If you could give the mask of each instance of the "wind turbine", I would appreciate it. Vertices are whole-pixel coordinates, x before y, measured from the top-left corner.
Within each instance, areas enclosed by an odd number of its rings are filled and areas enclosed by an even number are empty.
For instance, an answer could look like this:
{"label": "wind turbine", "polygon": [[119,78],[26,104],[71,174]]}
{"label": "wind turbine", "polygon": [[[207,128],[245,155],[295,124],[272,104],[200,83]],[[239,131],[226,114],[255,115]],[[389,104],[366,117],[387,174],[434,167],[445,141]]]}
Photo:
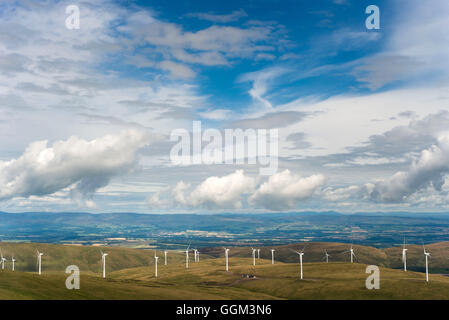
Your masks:
{"label": "wind turbine", "polygon": [[343,252],[343,254],[346,253],[350,253],[350,260],[352,264],[353,262],[353,258],[354,258],[358,259],[357,258],[354,252],[353,246],[352,242],[351,245],[350,250]]}
{"label": "wind turbine", "polygon": [[42,253],[37,250],[38,267],[38,274],[41,275],[41,265],[43,253]]}
{"label": "wind turbine", "polygon": [[426,270],[426,282],[429,282],[428,269],[428,260],[430,257],[431,256],[429,252],[426,252],[426,250],[424,246],[424,243],[423,245],[423,249],[425,258]]}
{"label": "wind turbine", "polygon": [[1,258],[2,270],[4,270],[4,264],[6,260],[6,257],[5,259],[0,249],[0,256],[1,256],[0,260]]}
{"label": "wind turbine", "polygon": [[15,261],[14,257],[13,255],[11,260],[12,262],[12,271],[15,271],[15,263],[16,259]]}
{"label": "wind turbine", "polygon": [[272,263],[273,265],[274,263],[274,254],[275,250],[273,249],[271,249]]}
{"label": "wind turbine", "polygon": [[405,236],[404,238],[404,242],[402,252],[402,259],[404,266],[404,271],[407,271],[406,254],[406,253],[408,249],[406,249],[406,245]]}
{"label": "wind turbine", "polygon": [[323,257],[323,261],[325,258],[326,262],[327,263],[328,263],[328,259],[330,256],[327,252],[325,248],[324,253],[325,251],[325,256]]}
{"label": "wind turbine", "polygon": [[259,258],[260,260],[260,249],[257,249],[258,260]]}
{"label": "wind turbine", "polygon": [[186,269],[190,268],[189,267],[189,252],[190,244],[189,244],[185,251],[186,255]]}
{"label": "wind turbine", "polygon": [[194,260],[195,262],[199,262],[199,251],[197,249],[193,249],[194,253]]}
{"label": "wind turbine", "polygon": [[223,248],[225,251],[225,258],[226,268],[226,272],[228,272],[228,261],[229,255],[228,257],[229,249],[225,248]]}
{"label": "wind turbine", "polygon": [[100,250],[102,256],[101,261],[102,259],[102,267],[103,271],[102,274],[103,278],[106,278],[106,256],[109,254],[105,253],[104,253]]}
{"label": "wind turbine", "polygon": [[300,278],[302,281],[303,277],[303,271],[302,260],[304,253],[304,251],[305,247],[300,251],[292,250],[292,249],[290,250],[298,254],[299,255],[300,263]]}
{"label": "wind turbine", "polygon": [[155,257],[155,276],[157,279],[158,275],[158,271],[157,267],[158,265],[158,261],[159,257],[155,256],[154,259]]}
{"label": "wind turbine", "polygon": [[165,259],[164,264],[167,265],[167,250],[164,250],[164,261]]}
{"label": "wind turbine", "polygon": [[256,264],[255,259],[255,255],[256,249],[252,248],[252,252],[253,262],[253,266],[257,265]]}

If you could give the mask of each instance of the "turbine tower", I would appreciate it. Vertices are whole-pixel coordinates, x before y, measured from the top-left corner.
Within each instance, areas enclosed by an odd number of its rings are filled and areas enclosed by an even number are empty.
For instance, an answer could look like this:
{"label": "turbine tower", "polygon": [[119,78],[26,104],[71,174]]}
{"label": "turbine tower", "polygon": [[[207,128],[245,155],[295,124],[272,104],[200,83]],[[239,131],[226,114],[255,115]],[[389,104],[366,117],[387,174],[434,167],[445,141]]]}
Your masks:
{"label": "turbine tower", "polygon": [[37,250],[38,270],[38,274],[41,275],[41,265],[43,253],[42,253]]}
{"label": "turbine tower", "polygon": [[158,258],[160,258],[156,256],[154,257],[155,259],[155,276],[157,279],[158,275],[158,268],[157,270],[158,262]]}
{"label": "turbine tower", "polygon": [[167,250],[164,250],[164,264],[167,265]]}
{"label": "turbine tower", "polygon": [[189,252],[190,244],[189,244],[185,251],[186,255],[186,269],[190,268],[189,267]]}
{"label": "turbine tower", "polygon": [[260,249],[257,249],[258,260],[259,258],[260,260]]}
{"label": "turbine tower", "polygon": [[423,249],[425,258],[426,270],[426,282],[429,282],[428,265],[428,259],[430,259],[430,253],[428,252],[426,252],[426,250],[424,246],[424,243],[423,245]]}
{"label": "turbine tower", "polygon": [[346,253],[350,253],[350,262],[353,263],[353,258],[354,258],[358,259],[357,258],[354,252],[353,246],[352,242],[351,245],[350,250],[342,252],[344,253],[342,254]]}
{"label": "turbine tower", "polygon": [[1,260],[2,270],[4,270],[4,264],[6,260],[6,258],[4,258],[4,257],[1,250],[0,249],[0,254],[1,258],[0,258]]}
{"label": "turbine tower", "polygon": [[274,254],[275,250],[273,249],[271,249],[272,263],[273,265],[274,263]]}
{"label": "turbine tower", "polygon": [[11,260],[12,262],[12,271],[15,271],[15,263],[16,259],[15,261],[14,257],[13,255]]}
{"label": "turbine tower", "polygon": [[325,251],[325,255],[323,259],[324,260],[325,258],[326,262],[327,263],[328,263],[328,259],[330,256],[327,252],[325,248],[324,253]]}
{"label": "turbine tower", "polygon": [[305,247],[300,251],[292,250],[292,249],[290,250],[298,254],[299,255],[300,263],[300,278],[302,281],[303,277],[303,268],[302,264],[303,264],[302,258],[303,260],[304,251]]}
{"label": "turbine tower", "polygon": [[405,236],[404,238],[404,242],[402,252],[402,259],[404,266],[404,271],[407,271],[406,254],[406,253],[408,249],[406,249],[406,245]]}
{"label": "turbine tower", "polygon": [[199,251],[197,249],[193,249],[194,253],[194,262],[199,262]]}
{"label": "turbine tower", "polygon": [[252,248],[252,252],[253,262],[253,266],[255,266],[256,265],[255,258],[256,249]]}
{"label": "turbine tower", "polygon": [[102,274],[103,278],[106,278],[106,256],[109,254],[105,253],[103,253],[100,249],[101,254],[102,258],[101,256],[102,266]]}
{"label": "turbine tower", "polygon": [[225,260],[226,268],[226,272],[228,272],[228,263],[229,255],[228,257],[229,249],[225,248],[224,247],[225,253]]}

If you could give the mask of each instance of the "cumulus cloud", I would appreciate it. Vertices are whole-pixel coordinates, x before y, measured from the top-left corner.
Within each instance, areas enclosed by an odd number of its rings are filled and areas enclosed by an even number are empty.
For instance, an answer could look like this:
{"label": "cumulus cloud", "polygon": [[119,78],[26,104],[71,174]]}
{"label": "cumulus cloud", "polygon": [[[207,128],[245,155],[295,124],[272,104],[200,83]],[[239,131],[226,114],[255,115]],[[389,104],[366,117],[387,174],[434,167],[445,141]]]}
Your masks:
{"label": "cumulus cloud", "polygon": [[[130,172],[134,169],[137,163],[137,151],[149,143],[149,137],[143,131],[135,130],[126,130],[117,135],[108,135],[89,141],[84,140],[74,136],[65,141],[58,141],[49,146],[47,141],[39,141],[31,143],[25,151],[19,158],[0,162],[0,200],[5,200],[15,197],[24,197],[49,195],[68,187],[73,187],[71,191],[73,196],[80,199],[91,196],[96,190],[107,185],[113,177]],[[86,203],[92,207],[92,202],[88,199]]]}
{"label": "cumulus cloud", "polygon": [[242,207],[242,203],[241,199],[244,194],[248,194],[254,191],[256,182],[254,178],[246,176],[243,170],[238,170],[233,173],[222,177],[213,176],[208,178],[201,183],[186,197],[185,193],[190,186],[181,181],[177,184],[172,193],[176,202],[179,204],[192,206],[196,207],[201,206],[209,207],[232,208],[238,209]]}
{"label": "cumulus cloud", "polygon": [[[258,179],[244,174],[244,170],[236,170],[235,172],[221,177],[213,176],[207,178],[195,187],[188,183],[181,181],[167,193],[163,194],[160,192],[155,193],[150,196],[147,201],[150,206],[160,208],[169,206],[170,202],[179,206],[188,207],[220,208],[225,209],[239,209],[247,205],[265,208],[271,210],[285,210],[294,208],[300,200],[304,200],[312,196],[317,188],[324,184],[325,177],[319,174],[310,176],[304,178],[292,173],[288,170],[272,175],[267,181],[259,185]],[[166,199],[171,195],[171,200]]]}
{"label": "cumulus cloud", "polygon": [[260,205],[271,210],[284,210],[294,208],[300,200],[303,200],[312,196],[316,189],[324,184],[325,179],[323,175],[319,174],[314,175],[304,178],[294,174],[287,170],[271,175],[267,182],[263,183],[249,199],[249,202],[256,205]]}
{"label": "cumulus cloud", "polygon": [[166,207],[171,203],[166,199],[162,199],[161,196],[162,192],[160,191],[158,191],[149,196],[147,200],[147,204],[151,207],[160,208]]}
{"label": "cumulus cloud", "polygon": [[391,203],[402,202],[406,200],[408,196],[420,190],[430,187],[440,192],[444,182],[445,175],[449,173],[449,135],[443,135],[438,139],[438,143],[427,149],[422,152],[419,159],[413,163],[407,171],[400,171],[393,175],[390,179],[377,182],[374,184],[367,184],[365,187],[370,199],[374,201]]}

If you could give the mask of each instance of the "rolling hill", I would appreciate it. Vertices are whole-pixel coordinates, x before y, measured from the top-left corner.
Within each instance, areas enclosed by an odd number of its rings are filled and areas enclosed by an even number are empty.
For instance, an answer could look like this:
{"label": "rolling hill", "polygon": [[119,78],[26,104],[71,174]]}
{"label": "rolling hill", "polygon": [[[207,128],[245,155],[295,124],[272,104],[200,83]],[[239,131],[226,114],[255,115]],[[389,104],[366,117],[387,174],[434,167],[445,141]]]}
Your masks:
{"label": "rolling hill", "polygon": [[[1,243],[2,252],[8,258],[13,252],[17,260],[17,267],[15,272],[10,271],[10,261],[6,265],[5,270],[0,271],[0,299],[270,299],[449,299],[449,277],[432,273],[429,283],[424,282],[424,273],[389,268],[389,266],[400,268],[400,248],[391,248],[384,250],[369,247],[353,246],[360,262],[352,264],[347,262],[348,256],[340,252],[348,249],[348,244],[332,243],[310,243],[305,247],[304,280],[299,280],[299,267],[296,256],[290,249],[301,249],[303,245],[299,244],[276,247],[276,263],[272,266],[270,248],[261,248],[261,258],[256,260],[256,267],[252,266],[251,247],[232,247],[230,253],[230,272],[224,272],[223,248],[209,248],[202,250],[200,262],[194,263],[192,254],[189,270],[185,270],[185,255],[179,252],[169,252],[169,265],[163,265],[163,255],[160,251],[159,278],[154,278],[154,251],[122,248],[102,248],[109,253],[107,262],[108,271],[106,280],[100,277],[100,256],[98,247],[86,247],[40,244],[21,244]],[[445,256],[449,243],[436,243],[426,247],[435,257],[430,264],[430,271],[440,270],[439,264],[444,270]],[[81,272],[81,290],[66,290],[65,285],[65,268],[72,264],[79,265]],[[365,270],[368,263],[380,266],[381,290],[366,290],[365,285],[366,275]],[[36,275],[35,248],[44,252],[43,267],[43,276]],[[419,259],[422,248],[418,246],[409,246],[410,264]],[[321,262],[324,248],[331,254],[330,263]],[[255,279],[241,277],[245,275],[254,275]]]}
{"label": "rolling hill", "polygon": [[[48,272],[41,276],[31,273],[6,271],[0,272],[0,299],[48,299],[52,300],[93,299],[163,299],[186,300],[209,299],[217,300],[226,299],[344,299],[449,299],[449,278],[439,275],[432,275],[429,283],[425,283],[423,273],[407,272],[386,268],[380,268],[381,281],[380,290],[366,290],[365,285],[365,264],[335,263],[304,263],[304,280],[298,279],[298,264],[277,263],[273,266],[269,260],[258,259],[256,267],[251,266],[251,258],[230,258],[230,272],[224,272],[223,259],[209,259],[194,263],[187,271],[181,263],[159,267],[159,277],[155,279],[153,267],[142,267],[126,269],[110,273],[107,279],[102,279],[97,275],[81,273],[81,290],[66,290],[65,285],[66,275],[62,272]],[[255,279],[242,278],[247,274],[256,275]]]}

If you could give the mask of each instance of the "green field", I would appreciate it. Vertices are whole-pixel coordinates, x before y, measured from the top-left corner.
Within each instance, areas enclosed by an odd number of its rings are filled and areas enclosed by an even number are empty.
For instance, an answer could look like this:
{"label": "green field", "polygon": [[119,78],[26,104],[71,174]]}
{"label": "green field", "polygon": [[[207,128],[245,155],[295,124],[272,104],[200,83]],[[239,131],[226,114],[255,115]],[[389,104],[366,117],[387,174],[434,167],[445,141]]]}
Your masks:
{"label": "green field", "polygon": [[[425,274],[383,267],[382,263],[389,263],[390,257],[385,252],[375,249],[355,247],[360,256],[359,260],[385,256],[380,266],[380,290],[366,290],[365,285],[366,276],[366,263],[331,262],[327,264],[323,262],[308,262],[306,253],[304,267],[304,280],[299,280],[299,265],[296,261],[286,262],[277,261],[272,266],[267,248],[262,248],[261,259],[256,259],[256,267],[252,266],[251,252],[246,248],[233,248],[229,259],[230,271],[224,272],[224,259],[218,249],[209,249],[202,253],[200,262],[195,263],[191,253],[190,268],[186,271],[183,253],[169,252],[169,266],[163,266],[163,253],[159,253],[159,278],[154,278],[153,251],[118,248],[102,248],[109,253],[107,260],[108,271],[106,279],[101,278],[101,270],[99,249],[95,247],[73,247],[57,245],[33,244],[1,244],[2,251],[7,258],[14,249],[19,271],[12,272],[8,262],[0,275],[0,299],[203,299],[449,299],[449,278],[442,275],[431,274],[429,283],[424,282]],[[81,272],[81,290],[68,290],[65,286],[65,268],[72,264],[79,265]],[[34,254],[36,248],[43,252],[43,275],[39,276],[35,271],[23,271],[32,264],[34,269],[36,264]],[[294,254],[287,250],[290,246],[277,248],[280,259],[295,258]],[[312,244],[305,249],[309,251],[309,257],[318,254],[324,244]],[[340,251],[340,244],[326,244],[332,256],[337,255],[337,251],[332,255],[332,248]],[[31,254],[31,259],[19,263],[19,259]],[[255,279],[241,278],[245,274],[256,275]],[[445,247],[441,244],[434,244],[433,249]]]}

